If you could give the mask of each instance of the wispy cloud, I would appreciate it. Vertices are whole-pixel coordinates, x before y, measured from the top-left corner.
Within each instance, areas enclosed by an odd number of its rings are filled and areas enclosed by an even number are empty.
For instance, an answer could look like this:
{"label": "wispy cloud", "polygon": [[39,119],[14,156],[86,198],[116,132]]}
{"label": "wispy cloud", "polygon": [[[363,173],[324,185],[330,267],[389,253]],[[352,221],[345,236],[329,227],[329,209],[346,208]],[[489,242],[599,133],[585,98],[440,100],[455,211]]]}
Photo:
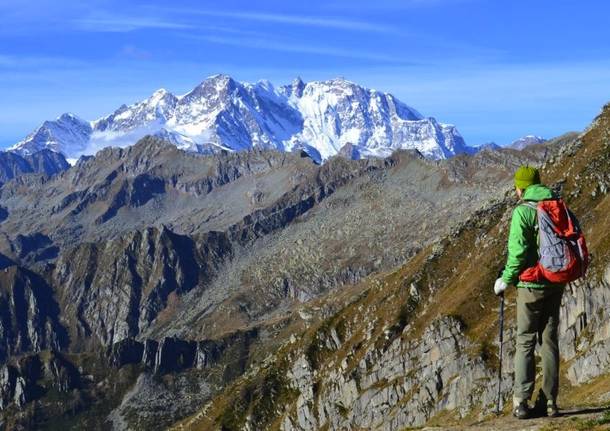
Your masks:
{"label": "wispy cloud", "polygon": [[78,30],[93,32],[114,32],[118,33],[146,29],[185,30],[195,28],[190,24],[173,21],[158,17],[139,17],[113,16],[105,13],[103,16],[96,16],[85,18],[74,19],[72,22]]}
{"label": "wispy cloud", "polygon": [[193,36],[194,39],[205,41],[211,43],[247,48],[285,52],[311,54],[345,58],[358,59],[370,61],[381,62],[388,64],[413,65],[415,63],[404,60],[397,56],[384,55],[360,50],[352,50],[328,47],[324,47],[294,43],[282,42],[260,38],[244,38],[204,35],[200,36]]}
{"label": "wispy cloud", "polygon": [[[358,10],[375,11],[386,11],[397,10],[417,9],[435,7],[441,7],[475,0],[375,0],[373,1],[368,1],[358,5]],[[350,3],[342,0],[328,1],[323,6],[323,8],[329,10],[345,10],[345,8],[350,6]]]}
{"label": "wispy cloud", "polygon": [[400,30],[392,26],[366,21],[334,17],[320,17],[285,14],[252,12],[207,10],[203,9],[169,8],[153,8],[156,10],[179,14],[197,15],[241,20],[270,23],[296,25],[307,27],[317,27],[368,32],[387,33],[395,33]]}

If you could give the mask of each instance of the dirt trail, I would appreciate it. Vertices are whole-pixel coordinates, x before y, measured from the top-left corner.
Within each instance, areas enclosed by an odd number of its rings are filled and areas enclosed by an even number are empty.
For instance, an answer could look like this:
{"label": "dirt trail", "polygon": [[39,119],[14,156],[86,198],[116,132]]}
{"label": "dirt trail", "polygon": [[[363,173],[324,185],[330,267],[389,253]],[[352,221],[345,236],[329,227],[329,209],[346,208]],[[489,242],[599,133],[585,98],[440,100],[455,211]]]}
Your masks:
{"label": "dirt trail", "polygon": [[561,410],[558,418],[549,418],[543,417],[524,420],[519,420],[511,416],[504,415],[500,417],[466,425],[443,427],[439,426],[422,428],[425,431],[461,431],[465,430],[494,431],[537,431],[541,430],[548,431],[587,431],[591,430],[600,431],[610,431],[610,407],[601,408],[576,408]]}

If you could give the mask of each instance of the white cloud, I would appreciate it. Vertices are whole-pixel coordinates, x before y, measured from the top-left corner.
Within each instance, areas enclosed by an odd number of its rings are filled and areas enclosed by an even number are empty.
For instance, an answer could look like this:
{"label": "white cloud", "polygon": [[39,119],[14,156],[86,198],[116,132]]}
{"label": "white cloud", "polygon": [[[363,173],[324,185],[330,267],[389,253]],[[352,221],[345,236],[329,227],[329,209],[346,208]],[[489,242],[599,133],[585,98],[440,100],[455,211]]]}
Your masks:
{"label": "white cloud", "polygon": [[395,56],[386,55],[368,52],[360,50],[352,50],[329,47],[323,47],[311,45],[305,45],[297,43],[281,42],[267,39],[255,38],[246,38],[228,37],[205,35],[207,36],[193,36],[193,38],[213,43],[247,48],[286,52],[311,54],[347,58],[358,59],[388,63],[406,65],[414,64]]}
{"label": "white cloud", "polygon": [[209,16],[241,20],[283,24],[289,24],[310,27],[319,27],[368,32],[389,33],[396,33],[400,30],[394,27],[382,24],[358,20],[333,17],[320,17],[272,13],[247,12],[229,11],[222,11],[198,9],[164,8],[155,8],[158,10],[181,14]]}

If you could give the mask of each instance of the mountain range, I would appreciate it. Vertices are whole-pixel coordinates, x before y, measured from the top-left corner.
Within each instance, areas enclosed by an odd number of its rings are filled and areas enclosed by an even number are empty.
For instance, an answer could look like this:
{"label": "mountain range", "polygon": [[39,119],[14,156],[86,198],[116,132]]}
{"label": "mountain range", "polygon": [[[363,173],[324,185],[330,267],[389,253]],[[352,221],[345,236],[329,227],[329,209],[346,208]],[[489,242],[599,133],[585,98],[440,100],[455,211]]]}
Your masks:
{"label": "mountain range", "polygon": [[[427,153],[420,139],[409,148],[373,147],[386,119],[393,136],[405,128],[437,123],[386,95],[340,80],[305,84],[299,81],[275,90],[269,83],[245,84],[217,75],[183,97],[161,91],[142,102],[90,123],[68,114],[39,128],[29,141],[0,154],[0,430],[166,430],[236,430],[401,429],[426,425],[479,423],[493,415],[498,389],[497,299],[491,290],[498,269],[504,260],[509,219],[517,201],[511,181],[516,167],[525,164],[540,167],[543,181],[564,197],[581,221],[593,259],[587,278],[568,285],[561,310],[562,406],[586,401],[598,405],[609,400],[610,330],[607,314],[610,297],[610,243],[607,236],[610,205],[610,104],[584,133],[571,133],[546,141],[530,136],[513,148],[488,145],[476,151],[440,151],[438,135]],[[506,298],[504,364],[512,364],[515,326],[515,291],[510,289]],[[513,379],[511,366],[503,366],[500,395],[508,407]],[[194,147],[177,130],[179,126],[192,131]],[[364,143],[352,142],[351,127],[358,128]],[[101,133],[110,139],[89,155]],[[322,154],[325,147],[311,142],[331,142],[334,153]],[[297,131],[290,129],[295,114],[303,122]],[[187,118],[208,118],[212,123],[187,122]],[[80,157],[69,165],[63,154]],[[315,104],[307,88],[319,91]],[[156,135],[133,141],[141,133]],[[339,126],[329,132],[326,121]]]}
{"label": "mountain range", "polygon": [[23,140],[10,147],[9,151],[24,155],[32,154],[44,148],[59,152],[73,162],[83,155],[90,155],[107,146],[126,147],[146,135],[155,135],[185,150],[207,154],[224,150],[237,151],[254,148],[287,151],[304,151],[319,163],[340,153],[354,159],[369,157],[387,157],[397,149],[416,149],[428,158],[443,159],[462,153],[474,152],[473,148],[467,146],[455,126],[441,123],[431,117],[425,117],[390,94],[368,89],[341,78],[304,83],[299,77],[289,85],[274,87],[268,80],[252,84],[239,82],[226,75],[213,75],[187,93],[178,97],[163,89],[157,90],[148,99],[129,105],[122,105],[111,114],[93,121],[86,121],[75,115],[67,113],[52,121],[46,121]]}
{"label": "mountain range", "polygon": [[[350,297],[365,281],[408,261],[446,236],[456,224],[509,186],[512,171],[521,163],[540,164],[573,137],[517,151],[513,149],[488,150],[438,161],[427,159],[417,150],[399,150],[390,157],[355,160],[334,156],[319,166],[303,153],[259,149],[203,155],[181,150],[159,138],[149,137],[125,148],[108,147],[68,167],[60,153],[44,150],[64,161],[57,171],[19,172],[0,186],[0,422],[10,429],[71,429],[160,430],[195,412],[250,369],[263,363],[268,354],[323,316],[331,316],[340,304],[327,298],[334,293]],[[7,152],[9,160],[30,158]]]}

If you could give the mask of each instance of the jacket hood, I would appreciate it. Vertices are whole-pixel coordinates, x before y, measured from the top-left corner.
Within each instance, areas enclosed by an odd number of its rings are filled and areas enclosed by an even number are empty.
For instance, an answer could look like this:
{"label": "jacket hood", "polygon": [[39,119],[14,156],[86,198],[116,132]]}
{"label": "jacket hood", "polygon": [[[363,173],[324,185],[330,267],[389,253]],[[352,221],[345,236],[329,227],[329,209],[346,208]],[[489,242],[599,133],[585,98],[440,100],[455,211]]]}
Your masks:
{"label": "jacket hood", "polygon": [[523,196],[523,200],[535,201],[536,202],[555,198],[555,196],[551,190],[547,186],[540,184],[533,184],[525,189]]}

